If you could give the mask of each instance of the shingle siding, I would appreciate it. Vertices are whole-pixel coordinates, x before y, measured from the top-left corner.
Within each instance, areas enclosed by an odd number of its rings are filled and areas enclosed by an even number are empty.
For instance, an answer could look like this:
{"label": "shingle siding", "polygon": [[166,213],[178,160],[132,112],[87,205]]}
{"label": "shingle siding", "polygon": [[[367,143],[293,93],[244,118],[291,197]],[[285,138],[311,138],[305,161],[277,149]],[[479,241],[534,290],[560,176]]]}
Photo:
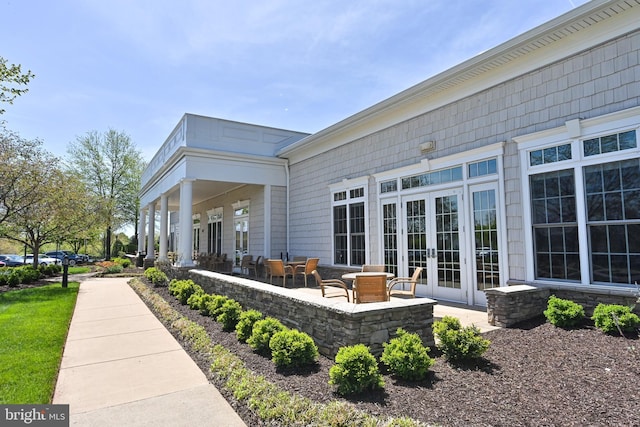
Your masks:
{"label": "shingle siding", "polygon": [[[425,157],[433,159],[455,154],[501,141],[506,141],[504,163],[506,216],[510,278],[521,279],[525,277],[520,170],[517,148],[512,141],[513,137],[561,126],[568,120],[593,117],[640,105],[640,32],[635,32],[462,99],[296,164],[291,166],[291,234],[292,250],[305,254],[319,254],[323,263],[331,263],[331,215],[328,185],[346,178],[355,178],[418,163],[423,157],[418,148],[420,141],[436,140],[436,149]],[[378,229],[376,189],[370,179],[369,210],[370,236],[374,236]],[[369,239],[370,256],[376,258],[379,250],[376,239]]]}

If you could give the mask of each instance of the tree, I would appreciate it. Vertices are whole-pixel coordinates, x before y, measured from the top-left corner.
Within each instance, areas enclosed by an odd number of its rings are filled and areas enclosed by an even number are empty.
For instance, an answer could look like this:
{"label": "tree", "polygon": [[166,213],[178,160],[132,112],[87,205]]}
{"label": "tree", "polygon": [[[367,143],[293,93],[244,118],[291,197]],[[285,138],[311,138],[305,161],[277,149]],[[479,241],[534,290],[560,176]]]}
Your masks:
{"label": "tree", "polygon": [[[12,104],[16,97],[28,92],[28,88],[19,88],[19,86],[28,84],[29,82],[35,76],[29,69],[26,73],[22,73],[20,65],[10,64],[12,65],[7,65],[7,60],[1,57],[0,58],[0,102]],[[0,115],[6,111],[0,108]]]}
{"label": "tree", "polygon": [[[34,256],[34,266],[37,266],[40,249],[45,244],[65,241],[76,235],[89,226],[95,217],[91,200],[82,189],[83,184],[72,175],[65,174],[58,166],[52,155],[48,161],[30,163],[27,175],[17,181],[18,193],[21,188],[28,186],[30,203],[15,214],[10,216],[2,225],[0,232],[3,237],[20,243],[30,249]],[[31,180],[35,181],[37,185],[31,185]]]}
{"label": "tree", "polygon": [[88,132],[85,136],[79,137],[68,146],[69,162],[69,168],[82,179],[90,194],[94,196],[99,202],[100,213],[105,231],[104,246],[104,252],[107,259],[111,258],[111,242],[113,231],[130,224],[135,227],[137,219],[131,217],[132,207],[138,207],[137,195],[140,187],[140,178],[144,165],[141,154],[135,147],[129,136],[121,132],[111,129],[102,134],[95,131]]}
{"label": "tree", "polygon": [[0,131],[0,224],[15,219],[24,214],[25,209],[37,201],[40,196],[40,191],[43,181],[47,181],[47,169],[56,167],[57,159],[43,149],[40,141],[28,141],[1,126]]}

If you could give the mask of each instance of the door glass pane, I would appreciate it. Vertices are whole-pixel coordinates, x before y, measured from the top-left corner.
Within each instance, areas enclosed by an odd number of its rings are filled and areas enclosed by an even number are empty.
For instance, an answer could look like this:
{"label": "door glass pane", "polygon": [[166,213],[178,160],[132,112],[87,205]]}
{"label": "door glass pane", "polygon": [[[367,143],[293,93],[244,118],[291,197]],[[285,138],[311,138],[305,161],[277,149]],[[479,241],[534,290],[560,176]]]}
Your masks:
{"label": "door glass pane", "polygon": [[497,222],[495,190],[486,190],[473,193],[473,213],[475,244],[475,258],[477,277],[477,291],[500,286],[498,261]]}
{"label": "door glass pane", "polygon": [[416,267],[422,267],[426,269],[427,255],[426,235],[427,231],[426,227],[425,200],[417,200],[415,201],[409,201],[406,203],[407,245],[407,254],[408,258],[407,263],[411,272]]}
{"label": "door glass pane", "polygon": [[388,204],[383,204],[383,230],[384,260],[386,271],[397,275],[398,271],[397,230],[397,211],[395,202]]}
{"label": "door glass pane", "polygon": [[443,287],[457,289],[461,289],[458,220],[458,198],[455,194],[450,196],[438,197],[434,199],[435,204],[436,234],[438,265],[438,286]]}

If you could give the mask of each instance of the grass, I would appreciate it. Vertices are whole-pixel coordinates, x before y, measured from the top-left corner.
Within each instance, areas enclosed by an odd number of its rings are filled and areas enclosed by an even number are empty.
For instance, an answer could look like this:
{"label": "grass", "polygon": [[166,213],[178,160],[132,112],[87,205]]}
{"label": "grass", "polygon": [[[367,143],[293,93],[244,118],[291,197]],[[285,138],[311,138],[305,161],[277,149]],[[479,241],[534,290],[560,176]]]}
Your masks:
{"label": "grass", "polygon": [[82,274],[91,272],[91,267],[87,266],[75,266],[71,267],[71,265],[68,269],[68,273],[71,274]]}
{"label": "grass", "polygon": [[7,292],[0,294],[0,375],[0,404],[49,404],[52,399],[66,337],[76,301],[79,286],[78,282],[70,282],[68,288],[62,288],[59,283],[45,286]]}

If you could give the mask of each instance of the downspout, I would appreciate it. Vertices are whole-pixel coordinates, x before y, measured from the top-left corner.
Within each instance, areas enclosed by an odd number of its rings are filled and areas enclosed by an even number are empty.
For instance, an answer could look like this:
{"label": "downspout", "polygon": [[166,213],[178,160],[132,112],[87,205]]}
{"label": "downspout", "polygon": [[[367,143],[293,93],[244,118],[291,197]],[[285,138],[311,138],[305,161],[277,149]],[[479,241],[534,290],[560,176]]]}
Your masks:
{"label": "downspout", "polygon": [[290,219],[289,221],[290,213],[290,179],[289,160],[285,158],[286,162],[285,164],[286,186],[286,253],[289,254],[290,244],[289,240],[290,238]]}

